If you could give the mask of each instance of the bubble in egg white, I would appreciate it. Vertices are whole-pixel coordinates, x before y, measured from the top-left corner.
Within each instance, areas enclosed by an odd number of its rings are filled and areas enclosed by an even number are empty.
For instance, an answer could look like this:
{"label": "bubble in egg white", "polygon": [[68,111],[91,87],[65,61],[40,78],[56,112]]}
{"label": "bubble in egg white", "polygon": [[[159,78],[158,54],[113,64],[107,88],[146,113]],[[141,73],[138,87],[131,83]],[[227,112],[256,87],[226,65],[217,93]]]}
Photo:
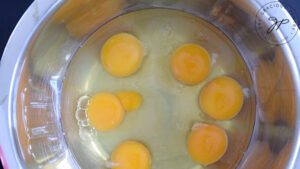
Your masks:
{"label": "bubble in egg white", "polygon": [[250,89],[248,88],[243,88],[242,90],[244,95],[246,98],[250,97]]}

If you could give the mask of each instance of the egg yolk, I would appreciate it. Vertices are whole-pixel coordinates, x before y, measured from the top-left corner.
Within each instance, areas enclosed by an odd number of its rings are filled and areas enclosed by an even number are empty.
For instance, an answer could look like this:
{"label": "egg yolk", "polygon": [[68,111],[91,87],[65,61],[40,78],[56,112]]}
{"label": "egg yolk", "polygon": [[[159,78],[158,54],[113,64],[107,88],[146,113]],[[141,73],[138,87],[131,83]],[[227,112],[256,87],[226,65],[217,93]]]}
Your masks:
{"label": "egg yolk", "polygon": [[149,169],[151,164],[151,157],[149,152],[145,146],[138,142],[133,141],[129,141],[127,142],[122,143],[113,151],[112,155],[111,160],[115,165],[111,168],[114,169]]}
{"label": "egg yolk", "polygon": [[87,114],[89,121],[93,126],[99,130],[109,130],[119,125],[123,119],[124,113],[125,112],[119,100],[115,95],[108,93],[99,93],[91,98],[87,106]]}
{"label": "egg yolk", "polygon": [[177,79],[186,84],[193,85],[198,83],[202,81],[208,76],[210,72],[210,68],[211,60],[209,55],[207,51],[202,47],[198,45],[194,44],[187,44],[178,48],[173,55],[171,59],[171,68],[173,73]]}
{"label": "egg yolk", "polygon": [[243,94],[241,86],[233,79],[228,77],[219,77],[209,82],[202,90],[199,98],[200,106],[205,113],[211,117],[218,120],[227,120],[232,118],[236,115],[237,115],[241,108],[242,108],[243,102]]}
{"label": "egg yolk", "polygon": [[115,76],[122,77],[128,76],[135,72],[139,67],[142,61],[143,53],[143,49],[141,44],[137,38],[127,33],[121,33],[113,36],[108,39],[103,46],[101,53],[101,60],[104,67],[106,71]]}
{"label": "egg yolk", "polygon": [[123,106],[125,110],[132,111],[138,109],[142,102],[142,98],[138,93],[130,91],[125,91],[127,92],[120,92],[117,96],[121,102],[121,103]]}
{"label": "egg yolk", "polygon": [[191,131],[188,137],[187,146],[188,144],[188,150],[192,158],[199,163],[205,165],[211,164],[217,161],[223,156],[227,149],[228,143],[227,135],[225,131],[221,128],[215,125],[211,124],[203,124],[201,123],[195,128]]}

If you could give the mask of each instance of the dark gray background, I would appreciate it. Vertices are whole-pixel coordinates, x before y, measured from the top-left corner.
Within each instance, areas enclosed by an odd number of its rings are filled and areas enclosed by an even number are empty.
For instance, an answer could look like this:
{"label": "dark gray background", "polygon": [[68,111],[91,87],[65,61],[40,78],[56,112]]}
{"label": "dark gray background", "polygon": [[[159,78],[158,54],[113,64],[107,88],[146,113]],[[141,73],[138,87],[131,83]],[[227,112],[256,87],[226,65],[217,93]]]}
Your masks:
{"label": "dark gray background", "polygon": [[13,29],[20,18],[24,12],[33,1],[34,0],[2,0],[0,6],[0,53],[0,57],[1,59],[4,48]]}

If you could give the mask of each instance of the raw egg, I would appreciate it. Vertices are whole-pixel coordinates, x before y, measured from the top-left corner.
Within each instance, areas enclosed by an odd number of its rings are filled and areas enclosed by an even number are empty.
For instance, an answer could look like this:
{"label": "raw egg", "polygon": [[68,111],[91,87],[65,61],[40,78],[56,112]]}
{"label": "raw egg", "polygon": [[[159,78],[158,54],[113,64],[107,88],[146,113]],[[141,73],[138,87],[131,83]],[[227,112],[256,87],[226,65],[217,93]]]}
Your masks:
{"label": "raw egg", "polygon": [[142,144],[138,142],[132,141],[128,141],[123,143],[122,143],[113,151],[112,155],[111,160],[114,165],[111,169],[149,169],[151,165],[151,158],[150,153],[146,147]]}
{"label": "raw egg", "polygon": [[198,123],[194,128],[193,128],[188,137],[187,146],[188,144],[188,150],[192,158],[199,163],[205,165],[211,164],[217,161],[223,156],[227,149],[228,144],[228,140],[226,132],[221,128],[215,125],[211,124]]}
{"label": "raw egg", "polygon": [[122,122],[125,111],[123,108],[121,103],[117,96],[114,95],[109,93],[99,93],[94,96],[90,99],[88,104],[87,107],[87,114],[89,121],[93,126],[99,130],[109,130],[116,127],[117,126]]}
{"label": "raw egg", "polygon": [[209,75],[210,71],[211,60],[209,55],[207,51],[202,47],[198,45],[194,44],[187,44],[178,48],[174,53],[171,59],[171,68],[174,75],[178,80],[186,84],[193,85],[194,85],[202,81]]}
{"label": "raw egg", "polygon": [[117,96],[121,102],[121,103],[123,106],[125,110],[132,111],[138,109],[142,102],[142,98],[138,93],[131,91],[127,91],[125,92],[120,92]]}
{"label": "raw egg", "polygon": [[139,67],[142,61],[143,55],[143,49],[141,44],[138,39],[134,36],[130,34],[126,33],[121,33],[113,36],[108,39],[103,46],[101,52],[101,60],[104,67],[106,71],[115,76],[122,77],[128,76],[135,72]]}
{"label": "raw egg", "polygon": [[238,82],[231,78],[223,76],[224,77],[219,77],[211,81],[207,84],[205,85],[200,94],[199,100],[200,106],[205,113],[211,117],[218,120],[227,120],[233,118],[240,110],[243,104],[243,92],[241,87]]}

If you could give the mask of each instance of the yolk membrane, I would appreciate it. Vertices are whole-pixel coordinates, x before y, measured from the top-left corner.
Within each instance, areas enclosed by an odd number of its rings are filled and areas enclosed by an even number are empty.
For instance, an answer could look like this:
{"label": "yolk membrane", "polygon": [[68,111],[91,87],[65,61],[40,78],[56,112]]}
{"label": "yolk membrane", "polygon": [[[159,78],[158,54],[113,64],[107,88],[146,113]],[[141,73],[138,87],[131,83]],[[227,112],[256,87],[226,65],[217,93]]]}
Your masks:
{"label": "yolk membrane", "polygon": [[226,132],[221,128],[215,125],[211,124],[206,124],[200,123],[194,128],[193,128],[188,137],[188,139],[187,144],[189,153],[194,160],[199,163],[205,165],[211,164],[217,161],[223,156],[227,149],[228,144],[228,140]]}
{"label": "yolk membrane", "polygon": [[200,105],[200,106],[205,113],[211,117],[218,120],[227,120],[233,118],[241,110],[243,103],[243,92],[241,86],[234,79],[224,76],[223,77],[219,77],[211,81],[207,84],[205,86],[200,93],[199,101]]}
{"label": "yolk membrane", "polygon": [[126,141],[128,142],[121,143],[113,152],[111,157],[111,161],[114,165],[115,164],[112,168],[113,169],[149,169],[151,165],[151,156],[147,148],[142,144],[138,142],[132,141]]}
{"label": "yolk membrane", "polygon": [[122,122],[124,115],[125,112],[122,106],[120,101],[115,95],[108,93],[98,93],[90,99],[88,104],[87,107],[87,114],[89,121],[93,126],[99,130],[109,130],[116,127],[117,126]]}
{"label": "yolk membrane", "polygon": [[138,109],[142,102],[142,98],[138,93],[131,91],[127,91],[123,92],[120,92],[117,96],[121,102],[122,106],[123,104],[124,109],[128,111],[132,111]]}
{"label": "yolk membrane", "polygon": [[141,44],[138,39],[134,36],[130,34],[126,33],[121,33],[113,36],[108,39],[103,46],[103,47],[101,51],[101,60],[104,67],[106,71],[115,76],[122,77],[128,76],[134,73],[139,67],[142,61],[143,55],[143,49]]}
{"label": "yolk membrane", "polygon": [[178,80],[186,84],[193,85],[194,85],[201,82],[202,81],[209,75],[211,66],[211,60],[209,55],[207,51],[202,47],[198,45],[194,44],[187,44],[178,48],[174,53],[171,59],[171,68],[174,75]]}

